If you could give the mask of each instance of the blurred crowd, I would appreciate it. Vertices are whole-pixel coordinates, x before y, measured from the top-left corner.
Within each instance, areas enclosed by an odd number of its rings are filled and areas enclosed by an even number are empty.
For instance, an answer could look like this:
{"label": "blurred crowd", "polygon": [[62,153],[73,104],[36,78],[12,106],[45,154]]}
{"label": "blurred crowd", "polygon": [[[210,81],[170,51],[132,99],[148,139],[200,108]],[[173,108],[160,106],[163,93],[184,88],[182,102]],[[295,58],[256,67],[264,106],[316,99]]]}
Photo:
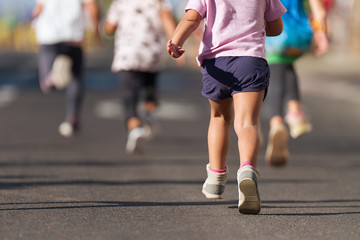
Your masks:
{"label": "blurred crowd", "polygon": [[[0,3],[0,52],[8,51],[31,52],[37,51],[34,31],[32,27],[32,18],[31,13],[35,4],[35,0],[2,0]],[[332,46],[336,47],[340,45],[340,47],[349,46],[356,49],[360,54],[359,38],[360,40],[360,6],[360,2],[356,0],[323,0],[329,9],[329,23],[331,23],[330,34],[333,41]],[[179,19],[182,15],[184,6],[188,0],[169,0],[173,6],[174,15]],[[89,50],[95,49],[100,47],[98,42],[93,41],[92,37],[93,33],[92,29],[88,28],[86,32],[87,36],[85,46]],[[112,1],[113,0],[97,0],[102,16],[104,17]],[[112,47],[111,39],[104,39],[101,47]]]}
{"label": "blurred crowd", "polygon": [[[35,35],[33,24],[32,13],[36,0],[19,0],[15,1],[11,0],[2,0],[0,3],[0,51],[36,52],[37,50]],[[90,49],[97,48],[99,43],[94,41],[93,35],[95,34],[89,23],[89,26],[86,31],[87,36],[85,46]],[[112,1],[113,0],[97,0],[98,5],[103,16],[105,15]]]}

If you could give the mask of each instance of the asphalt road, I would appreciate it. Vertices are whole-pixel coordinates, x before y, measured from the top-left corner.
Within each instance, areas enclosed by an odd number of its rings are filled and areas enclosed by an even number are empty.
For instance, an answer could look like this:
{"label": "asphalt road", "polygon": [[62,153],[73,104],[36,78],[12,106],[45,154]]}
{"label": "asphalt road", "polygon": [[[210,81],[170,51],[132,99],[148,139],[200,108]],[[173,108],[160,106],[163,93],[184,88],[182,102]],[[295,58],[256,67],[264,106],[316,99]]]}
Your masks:
{"label": "asphalt road", "polygon": [[[328,239],[360,239],[360,117],[359,104],[360,84],[356,76],[302,74],[303,99],[306,112],[310,115],[314,128],[312,133],[290,142],[290,162],[285,168],[274,168],[267,165],[264,160],[265,144],[260,151],[258,166],[261,176],[259,187],[262,203],[262,209],[259,215],[241,215],[237,210],[236,171],[239,164],[234,133],[228,157],[229,179],[223,200],[207,200],[201,193],[201,187],[206,175],[207,152],[206,137],[209,110],[207,101],[200,95],[200,75],[197,71],[168,69],[161,77],[161,103],[159,118],[162,128],[160,137],[144,144],[143,153],[133,156],[126,155],[124,149],[126,134],[121,110],[119,89],[90,89],[87,93],[83,111],[83,122],[81,134],[67,140],[58,135],[57,128],[63,117],[64,100],[62,92],[45,96],[36,88],[15,88],[2,86],[0,90],[0,235],[2,240],[25,239],[87,239]],[[265,138],[267,138],[266,104],[263,109],[262,127]]]}

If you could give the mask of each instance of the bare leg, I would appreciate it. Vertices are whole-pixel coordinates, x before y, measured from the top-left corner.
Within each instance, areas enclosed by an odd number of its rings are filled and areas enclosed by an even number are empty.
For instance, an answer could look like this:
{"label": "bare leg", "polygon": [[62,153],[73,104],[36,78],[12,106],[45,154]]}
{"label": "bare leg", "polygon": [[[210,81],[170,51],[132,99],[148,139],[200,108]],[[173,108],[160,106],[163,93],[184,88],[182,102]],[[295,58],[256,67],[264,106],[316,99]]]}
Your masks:
{"label": "bare leg", "polygon": [[140,127],[141,123],[140,119],[136,117],[132,117],[128,119],[127,124],[127,129],[130,130],[134,129],[135,128]]}
{"label": "bare leg", "polygon": [[265,91],[263,90],[259,92],[248,92],[238,93],[233,95],[234,103],[235,117],[234,122],[234,126],[238,139],[238,146],[240,157],[240,163],[249,162],[256,166],[257,162],[258,153],[259,147],[259,134],[258,132],[259,118],[261,106],[264,96]]}
{"label": "bare leg", "polygon": [[275,116],[273,116],[270,120],[270,128],[272,128],[280,125],[284,125],[284,120],[281,116],[277,115]]}
{"label": "bare leg", "polygon": [[299,100],[293,99],[294,100],[289,100],[287,104],[288,108],[288,112],[302,112],[302,108],[301,103]]}
{"label": "bare leg", "polygon": [[154,113],[156,111],[157,107],[157,106],[156,102],[152,101],[146,101],[145,104],[145,109],[146,113]]}
{"label": "bare leg", "polygon": [[209,126],[208,133],[208,144],[209,158],[210,168],[216,170],[225,169],[226,165],[226,158],[229,145],[229,132],[233,117],[233,102],[232,97],[224,100],[215,102],[216,101],[209,100],[211,108],[211,113]]}

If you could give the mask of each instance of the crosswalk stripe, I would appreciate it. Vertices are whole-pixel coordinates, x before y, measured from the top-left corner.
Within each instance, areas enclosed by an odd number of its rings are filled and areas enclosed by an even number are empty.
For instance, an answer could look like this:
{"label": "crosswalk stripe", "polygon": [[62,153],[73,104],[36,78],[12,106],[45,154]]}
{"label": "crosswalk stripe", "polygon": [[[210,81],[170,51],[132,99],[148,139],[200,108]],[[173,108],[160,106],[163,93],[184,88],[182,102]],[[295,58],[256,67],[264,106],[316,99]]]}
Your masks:
{"label": "crosswalk stripe", "polygon": [[[163,101],[165,102],[160,102],[159,107],[155,115],[160,119],[167,120],[181,120],[190,121],[195,120],[200,118],[200,112],[197,106],[195,106],[190,103],[169,101]],[[101,118],[110,119],[124,119],[124,110],[120,99],[108,99],[97,102],[94,108],[95,115]],[[140,109],[143,106],[139,106]]]}

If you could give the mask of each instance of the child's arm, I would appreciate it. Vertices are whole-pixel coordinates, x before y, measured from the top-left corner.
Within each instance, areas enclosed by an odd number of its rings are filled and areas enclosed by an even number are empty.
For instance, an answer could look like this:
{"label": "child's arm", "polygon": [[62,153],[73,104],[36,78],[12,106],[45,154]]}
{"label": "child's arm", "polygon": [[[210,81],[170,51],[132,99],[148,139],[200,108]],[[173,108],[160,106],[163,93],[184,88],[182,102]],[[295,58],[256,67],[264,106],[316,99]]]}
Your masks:
{"label": "child's arm", "polygon": [[266,22],[266,26],[265,28],[267,37],[268,36],[276,36],[280,35],[283,29],[283,24],[281,16],[280,18],[279,18],[275,20],[270,22]]}
{"label": "child's arm", "polygon": [[43,9],[43,4],[41,3],[36,3],[36,4],[32,12],[32,16],[33,18],[37,18],[41,13]]}
{"label": "child's arm", "polygon": [[309,0],[311,10],[312,18],[312,25],[314,33],[314,42],[316,46],[315,53],[316,55],[320,55],[326,53],[329,47],[329,44],[328,39],[326,33],[327,26],[326,25],[326,19],[327,15],[326,11],[325,6],[322,0]]}
{"label": "child's arm", "polygon": [[107,21],[106,21],[103,28],[105,33],[109,35],[111,35],[116,31],[117,27],[117,25],[115,25]]}
{"label": "child's arm", "polygon": [[201,21],[201,16],[197,11],[193,10],[188,10],[185,15],[181,20],[176,28],[171,40],[168,41],[167,48],[168,52],[172,57],[177,58],[181,56],[185,51],[182,47],[187,38],[191,35],[191,33],[197,29]]}
{"label": "child's arm", "polygon": [[97,4],[96,1],[91,1],[83,4],[85,10],[88,14],[93,26],[93,29],[96,35],[96,37],[99,37],[99,29],[98,29],[100,18],[99,9]]}
{"label": "child's arm", "polygon": [[103,30],[105,34],[110,35],[114,34],[118,26],[118,22],[119,14],[120,14],[117,9],[117,7],[118,1],[113,1],[109,8],[107,13],[106,20],[103,26]]}
{"label": "child's arm", "polygon": [[160,13],[160,19],[162,23],[163,28],[165,33],[168,38],[172,38],[171,37],[173,34],[176,27],[176,23],[171,11],[169,10],[161,10]]}
{"label": "child's arm", "polygon": [[317,21],[320,27],[321,26],[325,31],[326,23],[326,19],[327,15],[324,3],[323,4],[323,0],[309,0],[310,8],[311,10],[311,14],[313,18],[313,20]]}

